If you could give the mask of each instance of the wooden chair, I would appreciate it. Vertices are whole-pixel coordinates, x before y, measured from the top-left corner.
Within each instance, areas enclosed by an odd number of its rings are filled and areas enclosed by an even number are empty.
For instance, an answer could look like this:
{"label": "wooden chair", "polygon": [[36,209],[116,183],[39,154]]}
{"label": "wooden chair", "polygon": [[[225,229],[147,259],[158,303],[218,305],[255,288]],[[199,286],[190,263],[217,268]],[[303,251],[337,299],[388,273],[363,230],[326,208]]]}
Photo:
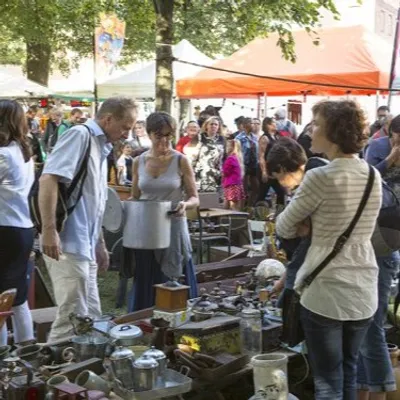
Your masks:
{"label": "wooden chair", "polygon": [[196,245],[197,249],[197,263],[202,265],[203,259],[203,242],[207,247],[208,261],[210,258],[210,244],[217,242],[221,242],[227,245],[228,249],[228,256],[231,256],[231,220],[229,217],[225,217],[228,222],[227,224],[215,224],[207,219],[203,219],[200,214],[200,207],[192,210],[187,210],[187,217],[188,219],[190,236],[192,243]]}
{"label": "wooden chair", "polygon": [[[244,249],[248,249],[259,254],[264,254],[263,247],[266,236],[267,238],[266,227],[266,222],[262,221],[248,220],[248,231],[250,242],[250,244],[242,246]],[[261,244],[260,241],[261,240],[255,241],[253,234],[253,233],[257,233],[262,234]]]}

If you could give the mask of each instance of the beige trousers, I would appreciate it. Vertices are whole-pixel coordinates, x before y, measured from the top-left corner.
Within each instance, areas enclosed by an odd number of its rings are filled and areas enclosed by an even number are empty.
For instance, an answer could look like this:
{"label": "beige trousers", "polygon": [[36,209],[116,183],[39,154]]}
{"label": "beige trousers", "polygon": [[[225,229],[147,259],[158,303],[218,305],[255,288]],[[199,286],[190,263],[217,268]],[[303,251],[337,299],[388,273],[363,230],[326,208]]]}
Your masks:
{"label": "beige trousers", "polygon": [[44,259],[50,275],[53,287],[55,299],[58,308],[56,318],[52,325],[51,331],[47,340],[48,343],[64,339],[73,335],[73,328],[70,322],[69,317],[70,313],[76,313],[84,316],[88,315],[95,319],[101,318],[101,308],[97,282],[97,274],[98,268],[96,262],[83,259],[73,254],[65,253],[60,256],[59,262],[44,255]]}

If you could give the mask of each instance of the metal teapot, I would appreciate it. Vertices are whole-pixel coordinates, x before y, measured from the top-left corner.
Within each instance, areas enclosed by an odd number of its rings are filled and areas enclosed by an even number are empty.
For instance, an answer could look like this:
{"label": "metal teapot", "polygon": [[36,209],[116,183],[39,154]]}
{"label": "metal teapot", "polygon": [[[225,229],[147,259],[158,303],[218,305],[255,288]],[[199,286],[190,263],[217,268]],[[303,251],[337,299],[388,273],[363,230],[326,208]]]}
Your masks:
{"label": "metal teapot", "polygon": [[134,385],[134,370],[133,365],[135,361],[135,357],[134,353],[130,349],[120,346],[118,346],[115,351],[111,354],[110,359],[110,363],[111,371],[113,378],[118,379],[122,384],[124,388],[129,389],[133,389]]}

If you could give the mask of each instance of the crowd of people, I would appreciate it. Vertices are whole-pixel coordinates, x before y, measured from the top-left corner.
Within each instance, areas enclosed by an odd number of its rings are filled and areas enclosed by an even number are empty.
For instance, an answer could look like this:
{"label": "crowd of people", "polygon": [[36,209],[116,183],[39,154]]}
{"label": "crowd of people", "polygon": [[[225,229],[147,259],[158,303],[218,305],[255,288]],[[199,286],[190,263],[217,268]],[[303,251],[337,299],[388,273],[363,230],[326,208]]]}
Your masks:
{"label": "crowd of people", "polygon": [[[353,100],[323,101],[313,106],[313,119],[299,136],[283,108],[263,119],[240,117],[235,120],[238,129],[234,134],[228,130],[216,109],[208,107],[194,120],[187,123],[184,134],[174,145],[177,125],[173,117],[163,112],[151,113],[145,121],[137,121],[137,105],[129,98],[111,98],[103,102],[94,119],[83,121],[80,110],[72,110],[67,120],[58,109],[51,110],[48,125],[43,130],[36,121],[34,105],[26,114],[17,101],[0,100],[0,250],[0,292],[16,287],[17,294],[13,307],[14,343],[25,344],[35,340],[27,301],[29,260],[35,233],[29,210],[29,198],[35,179],[39,181],[40,236],[41,250],[51,278],[58,310],[48,338],[49,343],[71,335],[69,314],[73,312],[98,318],[102,314],[97,282],[97,272],[108,269],[109,257],[101,229],[109,181],[114,171],[119,184],[130,186],[133,199],[169,200],[173,205],[170,248],[162,250],[124,249],[125,273],[134,278],[129,312],[154,305],[154,285],[184,275],[192,297],[197,297],[197,284],[185,211],[199,206],[199,192],[219,192],[227,208],[238,210],[267,199],[271,191],[276,195],[276,232],[289,260],[286,273],[275,286],[276,291],[295,289],[301,296],[301,316],[315,387],[315,399],[385,399],[386,393],[396,389],[383,328],[389,300],[390,287],[399,265],[399,252],[390,249],[383,252],[375,245],[374,237],[378,229],[377,220],[381,208],[388,201],[396,202],[400,192],[400,116],[393,117],[387,108],[379,108],[377,121],[368,128],[363,110]],[[85,178],[68,200],[73,207],[61,229],[57,229],[59,185],[70,185],[80,168],[88,153]],[[369,193],[361,216],[335,256],[309,286],[305,285],[308,277],[331,253],[335,243],[354,219],[368,184]],[[393,198],[385,199],[383,179],[392,190]],[[6,344],[7,333],[4,325],[0,334],[0,344]]]}
{"label": "crowd of people", "polygon": [[[297,136],[296,125],[286,117],[286,110],[282,109],[277,110],[274,118],[267,117],[262,122],[259,118],[239,117],[234,120],[238,130],[233,134],[223,122],[216,108],[209,106],[200,113],[197,120],[192,120],[187,123],[180,138],[173,147],[188,158],[194,172],[196,186],[199,192],[218,192],[224,200],[225,207],[237,210],[242,209],[246,206],[253,206],[267,198],[272,187],[277,199],[277,205],[282,208],[285,202],[285,192],[276,179],[268,176],[265,162],[267,154],[275,141],[281,137],[290,137],[295,139]],[[131,186],[132,182],[131,171],[132,161],[143,152],[150,149],[152,145],[146,132],[147,127],[145,121],[138,121],[132,133],[128,139],[116,144],[114,150],[109,159],[109,178],[111,179],[113,169],[117,184]]]}

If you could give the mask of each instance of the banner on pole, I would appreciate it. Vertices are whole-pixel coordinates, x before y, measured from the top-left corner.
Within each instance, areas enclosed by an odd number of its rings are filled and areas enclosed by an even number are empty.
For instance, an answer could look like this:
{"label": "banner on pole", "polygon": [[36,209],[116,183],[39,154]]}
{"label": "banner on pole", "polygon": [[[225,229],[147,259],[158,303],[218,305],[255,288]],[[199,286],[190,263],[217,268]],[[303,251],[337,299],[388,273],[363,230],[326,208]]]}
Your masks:
{"label": "banner on pole", "polygon": [[95,30],[96,72],[96,78],[100,80],[108,77],[113,71],[120,57],[124,42],[126,23],[118,18],[114,13],[100,13],[100,20],[99,25]]}

